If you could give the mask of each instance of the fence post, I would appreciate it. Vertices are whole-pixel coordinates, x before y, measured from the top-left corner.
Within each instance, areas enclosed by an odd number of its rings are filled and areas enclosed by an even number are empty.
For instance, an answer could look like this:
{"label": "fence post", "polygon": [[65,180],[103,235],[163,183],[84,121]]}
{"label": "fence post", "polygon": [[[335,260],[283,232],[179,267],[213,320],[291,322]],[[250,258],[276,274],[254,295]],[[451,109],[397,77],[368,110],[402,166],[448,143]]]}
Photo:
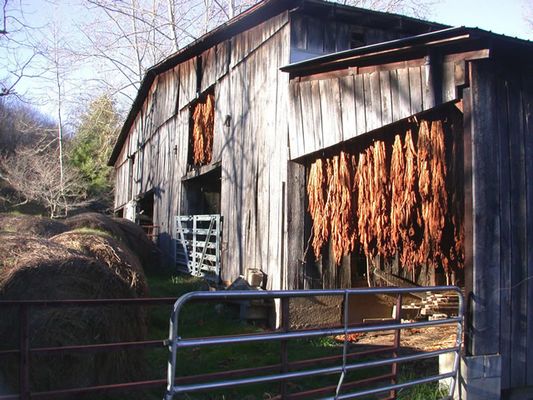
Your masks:
{"label": "fence post", "polygon": [[[281,328],[282,332],[288,332],[289,330],[290,319],[289,316],[289,298],[282,297],[281,300]],[[280,346],[281,356],[281,365],[282,373],[288,372],[288,344],[287,340],[281,340]],[[280,383],[280,389],[281,399],[285,399],[287,395],[287,382],[283,379]]]}
{"label": "fence post", "polygon": [[19,347],[20,351],[19,370],[19,382],[20,400],[30,400],[30,388],[29,375],[30,367],[29,344],[29,323],[28,306],[21,303],[19,310]]}
{"label": "fence post", "polygon": [[[402,298],[402,293],[398,293],[396,300],[394,320],[398,323],[401,323]],[[399,355],[399,351],[401,342],[401,329],[396,329],[394,333],[394,347],[393,356],[396,357]],[[398,363],[392,363],[392,371],[393,376],[392,381],[393,385],[398,383]],[[393,389],[390,393],[390,398],[394,400],[397,398],[397,391]]]}

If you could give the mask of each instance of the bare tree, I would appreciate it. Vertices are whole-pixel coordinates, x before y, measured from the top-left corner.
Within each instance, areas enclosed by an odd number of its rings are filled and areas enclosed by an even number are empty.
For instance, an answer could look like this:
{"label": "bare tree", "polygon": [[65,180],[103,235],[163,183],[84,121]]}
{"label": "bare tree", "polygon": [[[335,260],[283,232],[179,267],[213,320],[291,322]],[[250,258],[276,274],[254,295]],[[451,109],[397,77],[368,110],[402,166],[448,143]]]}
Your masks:
{"label": "bare tree", "polygon": [[0,187],[8,190],[2,190],[3,194],[9,193],[8,203],[12,206],[16,203],[22,204],[31,201],[47,207],[52,217],[66,214],[69,205],[83,197],[84,193],[75,170],[71,169],[68,165],[64,166],[62,174],[58,158],[59,149],[57,135],[57,124],[39,112],[35,108],[20,102],[14,97],[5,97],[0,99]]}
{"label": "bare tree", "polygon": [[95,17],[81,28],[88,45],[83,51],[83,56],[99,60],[102,70],[99,81],[105,88],[107,92],[119,94],[132,101],[147,69],[229,18],[231,14],[228,4],[235,4],[234,0],[230,3],[220,0],[86,0],[88,11]]}
{"label": "bare tree", "polygon": [[47,151],[37,151],[30,147],[24,147],[16,150],[14,154],[0,157],[0,178],[9,184],[16,194],[21,204],[31,201],[44,205],[49,211],[50,217],[58,217],[67,215],[69,205],[77,202],[84,197],[84,190],[79,183],[79,178],[75,170],[69,167],[61,169],[56,158]]}
{"label": "bare tree", "polygon": [[35,31],[36,27],[32,27],[26,21],[24,13],[20,4],[17,6],[14,1],[6,0],[1,0],[0,21],[0,70],[3,74],[0,78],[0,97],[11,95],[19,95],[16,90],[16,87],[22,79],[36,77],[38,74],[31,70],[31,64],[35,61],[36,55],[35,49],[32,45],[31,35]]}

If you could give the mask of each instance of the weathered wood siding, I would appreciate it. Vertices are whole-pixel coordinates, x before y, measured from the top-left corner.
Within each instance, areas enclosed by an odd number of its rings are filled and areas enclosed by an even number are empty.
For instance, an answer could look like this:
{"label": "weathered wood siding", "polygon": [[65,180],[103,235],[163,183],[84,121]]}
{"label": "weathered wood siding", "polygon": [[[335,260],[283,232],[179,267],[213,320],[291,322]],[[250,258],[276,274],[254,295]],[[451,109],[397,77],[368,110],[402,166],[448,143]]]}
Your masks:
{"label": "weathered wood siding", "polygon": [[355,21],[352,24],[339,21],[330,17],[322,18],[301,13],[291,13],[291,47],[290,62],[296,62],[326,54],[350,49],[352,44],[353,36],[360,40],[360,45],[368,45],[391,40],[399,38],[406,35],[396,31],[378,29],[362,26],[360,23],[365,21]]}
{"label": "weathered wood siding", "polygon": [[[284,228],[283,217],[284,202],[283,187],[286,180],[287,158],[287,139],[288,75],[279,71],[279,67],[288,61],[289,48],[287,14],[271,19],[264,27],[259,26],[236,38],[234,42],[232,61],[233,70],[220,81],[217,99],[225,97],[228,101],[217,103],[217,116],[231,115],[230,127],[222,126],[220,120],[217,126],[225,132],[221,146],[222,166],[221,206],[224,219],[223,240],[223,279],[230,281],[250,267],[261,268],[268,276],[267,284],[269,288],[280,288],[283,257]],[[244,57],[239,61],[233,58]]]}
{"label": "weathered wood siding", "polygon": [[116,209],[151,190],[154,194],[154,224],[159,226],[158,245],[171,262],[174,258],[174,217],[189,210],[182,180],[187,172],[187,162],[189,142],[189,107],[198,94],[214,86],[215,98],[215,128],[212,163],[222,163],[221,205],[224,221],[222,263],[223,279],[231,281],[250,267],[260,267],[268,276],[268,287],[280,288],[284,246],[284,184],[286,180],[287,142],[288,75],[279,71],[279,67],[288,63],[290,50],[288,16],[285,12],[220,44],[160,75],[155,80],[135,121],[116,165]]}
{"label": "weathered wood siding", "polygon": [[456,99],[455,63],[451,61],[442,67],[443,81],[433,82],[430,65],[411,66],[404,64],[394,69],[376,69],[368,73],[362,68],[361,73],[315,80],[293,80],[290,84],[290,108],[292,117],[290,121],[290,159],[296,159],[382,127],[434,107],[439,104]]}
{"label": "weathered wood siding", "polygon": [[533,81],[529,70],[521,70],[516,66],[498,66],[495,62],[484,61],[471,64],[471,88],[465,103],[471,110],[471,125],[466,127],[465,135],[471,149],[470,158],[472,189],[467,206],[473,210],[472,215],[470,239],[472,246],[467,258],[471,260],[472,276],[471,289],[474,294],[471,298],[471,328],[474,333],[468,350],[472,355],[501,354],[502,389],[533,385],[533,285],[531,278],[533,273]]}

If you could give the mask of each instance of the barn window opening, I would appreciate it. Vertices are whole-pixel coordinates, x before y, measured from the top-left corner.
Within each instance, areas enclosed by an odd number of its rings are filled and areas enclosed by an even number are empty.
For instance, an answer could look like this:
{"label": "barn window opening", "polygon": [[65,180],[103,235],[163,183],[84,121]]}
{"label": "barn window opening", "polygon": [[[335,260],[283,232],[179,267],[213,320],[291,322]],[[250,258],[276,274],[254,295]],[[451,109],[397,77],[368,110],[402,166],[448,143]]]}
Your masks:
{"label": "barn window opening", "polygon": [[198,100],[191,108],[190,140],[189,153],[189,165],[193,167],[199,167],[210,164],[212,160],[213,152],[214,127],[215,111],[215,102],[214,87],[201,95]]}

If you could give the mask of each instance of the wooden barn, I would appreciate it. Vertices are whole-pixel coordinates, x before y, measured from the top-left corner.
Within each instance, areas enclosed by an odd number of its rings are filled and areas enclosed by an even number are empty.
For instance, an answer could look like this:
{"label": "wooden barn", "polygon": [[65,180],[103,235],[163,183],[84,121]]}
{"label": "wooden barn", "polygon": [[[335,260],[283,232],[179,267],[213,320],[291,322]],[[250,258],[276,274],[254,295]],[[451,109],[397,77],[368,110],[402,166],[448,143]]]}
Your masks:
{"label": "wooden barn", "polygon": [[469,386],[468,399],[528,398],[533,392],[533,271],[533,75],[533,44],[472,28],[453,28],[402,16],[376,12],[315,0],[268,0],[258,4],[174,54],[148,71],[109,160],[116,172],[115,211],[148,227],[170,266],[230,283],[251,271],[262,270],[266,289],[334,288],[389,284],[457,284],[465,288],[468,305],[463,376]]}

